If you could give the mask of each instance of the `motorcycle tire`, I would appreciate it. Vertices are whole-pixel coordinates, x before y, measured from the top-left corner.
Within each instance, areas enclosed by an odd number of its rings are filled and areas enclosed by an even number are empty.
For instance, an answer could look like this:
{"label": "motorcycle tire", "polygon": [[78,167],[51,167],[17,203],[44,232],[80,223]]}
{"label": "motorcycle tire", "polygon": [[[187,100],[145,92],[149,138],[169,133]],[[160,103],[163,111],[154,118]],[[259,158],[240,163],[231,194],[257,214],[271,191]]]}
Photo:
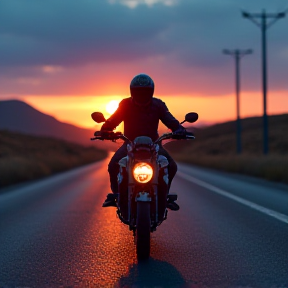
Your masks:
{"label": "motorcycle tire", "polygon": [[137,256],[138,260],[146,260],[149,258],[150,254],[150,232],[151,228],[150,227],[151,223],[150,216],[150,202],[139,202],[141,201],[137,202],[137,218],[136,239],[136,248]]}

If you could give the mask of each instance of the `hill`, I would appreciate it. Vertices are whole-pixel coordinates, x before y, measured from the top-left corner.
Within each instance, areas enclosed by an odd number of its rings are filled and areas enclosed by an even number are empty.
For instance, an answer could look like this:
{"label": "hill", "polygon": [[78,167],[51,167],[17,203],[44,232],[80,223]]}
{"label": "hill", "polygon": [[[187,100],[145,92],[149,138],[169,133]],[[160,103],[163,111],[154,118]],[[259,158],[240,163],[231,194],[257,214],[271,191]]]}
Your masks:
{"label": "hill", "polygon": [[176,160],[207,167],[262,177],[271,180],[288,182],[288,121],[288,113],[281,115],[268,116],[269,128],[269,155],[263,155],[262,152],[263,139],[262,141],[262,117],[245,118],[241,120],[242,128],[242,149],[243,153],[240,155],[236,155],[236,125],[234,121],[218,124],[201,129],[190,128],[194,133],[197,138],[193,141],[176,141],[168,143],[165,147]]}
{"label": "hill", "polygon": [[93,147],[87,147],[65,141],[47,137],[33,136],[19,133],[0,130],[0,136],[1,140],[0,145],[0,187],[30,180],[34,180],[46,176],[76,167],[103,159],[107,156],[107,152]]}
{"label": "hill", "polygon": [[[61,122],[51,116],[41,112],[24,102],[16,100],[0,101],[0,129],[24,133],[30,135],[46,136],[65,140],[87,146],[92,144],[89,138],[93,137],[95,130],[82,128],[69,124]],[[94,141],[92,146],[96,146],[102,149],[115,150],[115,146],[111,143],[102,143]]]}

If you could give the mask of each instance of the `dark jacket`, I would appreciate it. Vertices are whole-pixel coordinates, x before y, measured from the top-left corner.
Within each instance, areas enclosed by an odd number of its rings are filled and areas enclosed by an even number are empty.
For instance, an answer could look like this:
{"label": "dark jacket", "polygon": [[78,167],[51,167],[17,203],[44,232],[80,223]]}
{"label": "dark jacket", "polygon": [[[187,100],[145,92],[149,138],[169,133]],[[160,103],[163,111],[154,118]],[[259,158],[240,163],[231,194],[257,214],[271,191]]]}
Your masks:
{"label": "dark jacket", "polygon": [[134,104],[131,98],[126,98],[121,101],[118,108],[115,112],[102,126],[101,130],[113,130],[124,120],[124,135],[132,140],[139,136],[148,136],[154,141],[159,137],[158,130],[159,119],[160,121],[173,131],[177,130],[180,126],[179,121],[175,119],[168,109],[165,103],[159,99],[153,97],[151,102],[148,106],[144,107],[140,107]]}

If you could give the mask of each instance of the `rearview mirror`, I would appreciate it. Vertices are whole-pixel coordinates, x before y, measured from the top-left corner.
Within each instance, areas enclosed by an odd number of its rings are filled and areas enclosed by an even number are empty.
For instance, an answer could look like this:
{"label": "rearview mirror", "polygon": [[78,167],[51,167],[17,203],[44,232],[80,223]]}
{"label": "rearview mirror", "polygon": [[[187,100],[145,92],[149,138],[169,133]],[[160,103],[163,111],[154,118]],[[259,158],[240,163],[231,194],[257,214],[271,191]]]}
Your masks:
{"label": "rearview mirror", "polygon": [[186,122],[192,123],[197,121],[198,119],[198,114],[194,112],[189,112],[191,113],[186,114],[185,119]]}
{"label": "rearview mirror", "polygon": [[101,112],[95,112],[91,114],[92,119],[96,122],[99,123],[105,122],[106,120],[104,116]]}

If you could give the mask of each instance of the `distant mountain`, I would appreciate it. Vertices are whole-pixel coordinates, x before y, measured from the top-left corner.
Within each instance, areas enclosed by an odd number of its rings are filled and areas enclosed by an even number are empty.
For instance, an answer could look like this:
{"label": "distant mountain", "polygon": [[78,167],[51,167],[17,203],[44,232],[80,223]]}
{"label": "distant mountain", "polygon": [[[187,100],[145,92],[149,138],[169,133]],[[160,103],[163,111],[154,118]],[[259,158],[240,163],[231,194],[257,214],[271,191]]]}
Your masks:
{"label": "distant mountain", "polygon": [[[26,134],[48,136],[66,140],[66,141],[78,143],[86,146],[89,145],[95,145],[104,149],[108,146],[102,143],[91,142],[90,139],[94,135],[94,130],[82,128],[69,124],[61,122],[49,115],[42,113],[24,102],[15,100],[0,101],[0,129],[20,132]],[[108,145],[110,148],[116,145]]]}

